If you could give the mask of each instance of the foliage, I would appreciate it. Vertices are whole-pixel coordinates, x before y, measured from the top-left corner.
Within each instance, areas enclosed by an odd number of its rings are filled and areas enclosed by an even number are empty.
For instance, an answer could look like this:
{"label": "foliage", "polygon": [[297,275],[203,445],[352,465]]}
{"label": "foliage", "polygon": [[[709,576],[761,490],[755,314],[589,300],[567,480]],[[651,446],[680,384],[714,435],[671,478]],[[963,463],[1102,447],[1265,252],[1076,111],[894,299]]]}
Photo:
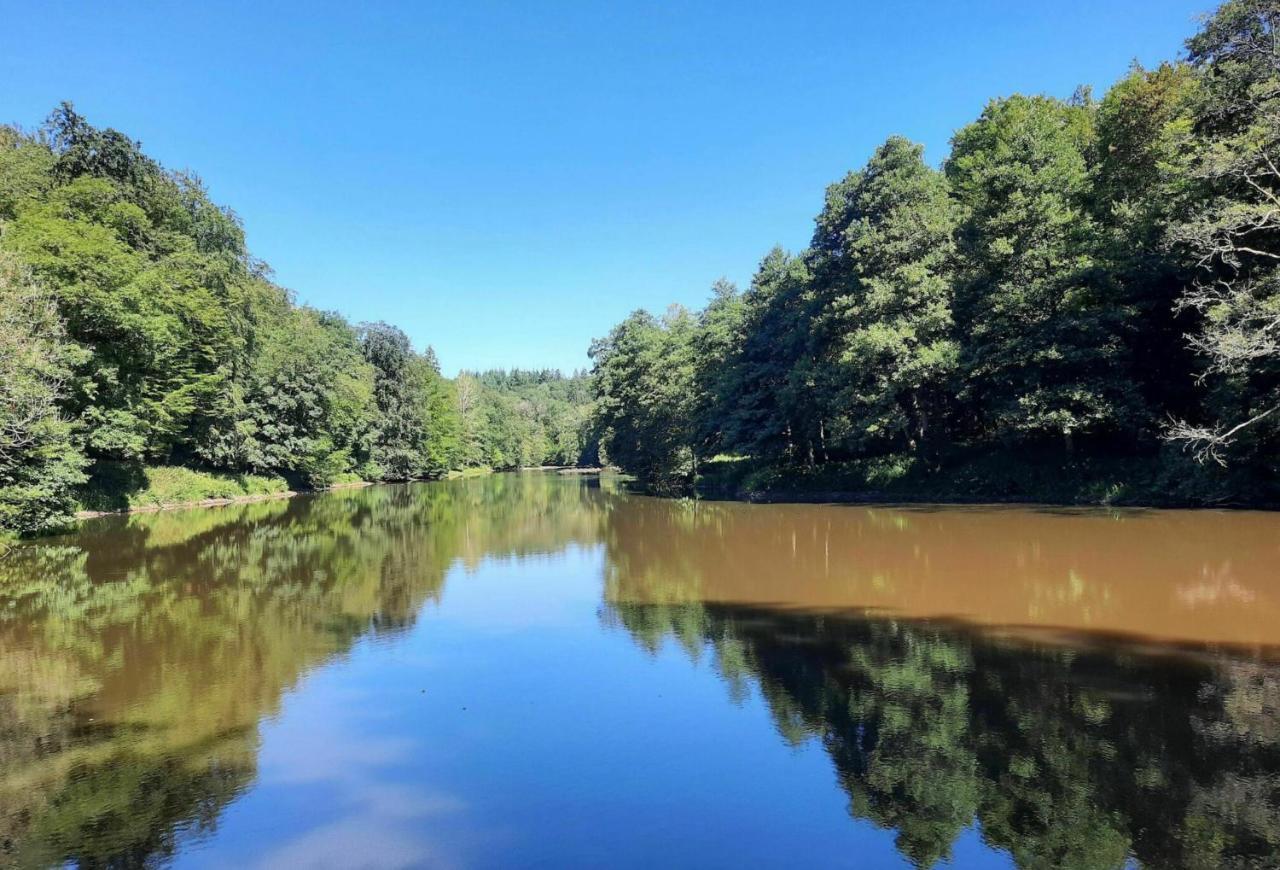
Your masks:
{"label": "foliage", "polygon": [[178,466],[140,466],[132,463],[98,462],[87,482],[79,491],[79,507],[84,510],[97,511],[131,510],[189,504],[210,500],[229,500],[281,494],[289,490],[284,478],[203,470]]}
{"label": "foliage", "polygon": [[53,297],[12,254],[0,251],[0,528],[27,533],[47,530],[62,523],[72,506],[72,488],[83,481],[84,460],[75,426],[61,415],[58,405],[64,397],[72,366],[82,358],[77,348],[66,340]]}
{"label": "foliage", "polygon": [[[0,526],[32,533],[64,521],[83,461],[181,465],[283,476],[294,486],[320,487],[351,478],[402,480],[442,476],[457,469],[617,463],[657,490],[686,489],[716,453],[745,456],[778,481],[828,463],[846,467],[906,454],[943,481],[949,457],[1036,455],[1052,470],[1075,460],[1132,459],[1135,469],[1159,464],[1158,478],[1195,501],[1277,501],[1280,482],[1280,0],[1228,0],[1189,42],[1186,60],[1131,70],[1098,102],[1084,89],[1068,100],[1018,94],[990,101],[978,119],[957,132],[940,171],[926,163],[920,146],[890,136],[861,168],[829,187],[807,250],[768,252],[744,293],[721,280],[704,310],[632,315],[592,348],[593,374],[513,370],[442,376],[430,348],[419,354],[403,332],[384,323],[354,327],[338,315],[299,306],[249,251],[236,213],[212,202],[198,176],[167,170],[120,131],[95,127],[64,102],[37,132],[0,127],[0,243],[10,284],[43,288],[53,305],[15,301],[6,329],[12,385],[38,413],[43,448],[25,440],[4,459],[7,508]],[[1188,487],[1169,442],[1200,462]]]}
{"label": "foliage", "polygon": [[[1147,70],[1135,65],[1099,102],[1084,88],[1068,99],[1018,94],[990,101],[978,119],[956,132],[940,173],[924,162],[921,147],[894,135],[861,168],[829,187],[808,248],[797,254],[771,250],[745,294],[718,285],[707,307],[677,331],[638,311],[597,345],[595,390],[605,449],[621,466],[655,489],[695,480],[691,459],[722,452],[748,458],[751,471],[716,469],[717,477],[745,484],[748,476],[785,489],[790,482],[845,478],[870,485],[877,477],[863,472],[884,457],[906,457],[912,478],[951,491],[961,480],[1024,497],[1093,492],[1195,502],[1276,502],[1280,495],[1280,53],[1278,0],[1229,0],[1189,40],[1187,60]],[[1130,474],[1044,488],[1037,480],[1065,469],[1130,469]],[[1025,479],[969,477],[989,458],[1007,460]],[[1165,445],[1171,440],[1200,462],[1191,470]],[[683,333],[693,348],[692,376],[681,367]],[[813,471],[825,464],[857,473]]]}
{"label": "foliage", "polygon": [[817,219],[811,258],[814,262],[814,314],[811,328],[817,348],[814,357],[820,372],[815,378],[824,419],[832,421],[823,433],[823,451],[832,437],[857,445],[867,441],[914,447],[933,435],[932,422],[945,419],[958,353],[953,327],[952,275],[957,207],[950,196],[946,177],[925,165],[922,148],[901,137],[892,137],[879,147],[865,168],[828,189],[826,206]]}
{"label": "foliage", "polygon": [[1171,233],[1197,265],[1196,281],[1185,291],[1180,304],[1199,315],[1200,327],[1191,342],[1207,363],[1201,375],[1214,389],[1205,423],[1182,422],[1172,432],[1203,456],[1223,461],[1230,453],[1249,455],[1271,476],[1280,472],[1276,458],[1280,444],[1280,4],[1273,0],[1229,0],[1188,44],[1190,62],[1202,80],[1180,166],[1190,190],[1184,214]]}
{"label": "foliage", "polygon": [[674,305],[661,320],[638,311],[614,328],[608,337],[593,344],[591,351],[600,403],[596,409],[609,459],[638,474],[655,487],[666,489],[688,482],[696,472],[698,449],[691,405],[694,395],[695,370],[693,340],[698,326],[689,311]]}
{"label": "foliage", "polygon": [[967,397],[981,434],[1008,435],[1055,433],[1070,439],[1075,433],[1126,426],[1133,411],[1120,353],[1119,327],[1127,312],[1108,295],[1108,281],[1096,272],[1095,228],[1086,207],[1090,176],[1088,155],[1094,145],[1093,107],[1085,102],[1066,104],[1048,98],[1016,96],[992,102],[977,121],[956,134],[946,171],[965,214],[957,234],[963,276],[957,290],[956,311]]}
{"label": "foliage", "polygon": [[591,397],[587,376],[579,372],[567,378],[558,370],[532,370],[513,369],[461,373],[455,382],[462,414],[463,464],[473,467],[512,468],[552,465],[562,466],[591,465],[598,461],[598,447],[591,427]]}
{"label": "foliage", "polygon": [[65,409],[85,424],[88,450],[93,457],[128,459],[167,457],[187,443],[190,433],[208,426],[226,385],[227,372],[244,345],[243,308],[255,278],[236,216],[211,204],[198,178],[164,171],[142,153],[139,145],[113,130],[96,130],[65,104],[51,115],[40,140],[9,131],[21,150],[47,148],[42,184],[21,184],[30,193],[18,199],[4,229],[3,245],[19,254],[56,295],[70,339],[89,350]]}
{"label": "foliage", "polygon": [[387,479],[404,480],[438,475],[450,469],[452,457],[446,454],[449,448],[433,441],[433,425],[436,414],[449,411],[438,402],[442,378],[427,357],[414,352],[408,336],[396,327],[381,323],[363,325],[360,331],[360,347],[365,360],[373,367],[375,404],[377,413],[371,460]]}
{"label": "foliage", "polygon": [[[269,268],[249,254],[238,216],[212,202],[196,175],[166,170],[119,130],[96,128],[64,102],[34,135],[13,127],[0,127],[0,257],[6,402],[0,458],[0,528],[30,534],[67,521],[83,465],[96,466],[95,481],[113,481],[93,497],[113,505],[237,496],[247,473],[312,488],[356,480],[403,480],[438,477],[463,467],[595,462],[585,376],[516,372],[445,379],[430,348],[419,354],[401,330],[383,323],[354,327],[339,315],[295,304],[289,291],[271,282]],[[192,470],[176,493],[157,493],[143,467],[185,466]]]}

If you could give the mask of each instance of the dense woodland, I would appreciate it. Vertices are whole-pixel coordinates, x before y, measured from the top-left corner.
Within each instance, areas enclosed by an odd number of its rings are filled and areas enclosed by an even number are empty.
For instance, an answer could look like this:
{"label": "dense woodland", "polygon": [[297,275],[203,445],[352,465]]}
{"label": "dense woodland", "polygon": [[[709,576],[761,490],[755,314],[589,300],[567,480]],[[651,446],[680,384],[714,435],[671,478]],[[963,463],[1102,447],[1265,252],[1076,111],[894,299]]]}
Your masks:
{"label": "dense woodland", "polygon": [[557,370],[517,370],[508,371],[462,372],[453,383],[464,436],[460,452],[466,465],[501,468],[595,464],[598,459],[590,407],[592,399],[588,375],[579,371],[567,378]]}
{"label": "dense woodland", "polygon": [[145,467],[174,465],[240,474],[244,492],[288,486],[317,488],[351,480],[402,480],[435,477],[460,469],[577,462],[588,457],[585,375],[565,379],[557,372],[491,372],[445,379],[431,350],[417,353],[402,330],[384,323],[352,324],[335,314],[298,305],[248,249],[236,214],[211,202],[198,177],[166,170],[116,130],[95,128],[65,103],[35,133],[0,126],[0,528],[32,533],[61,525],[99,482],[110,490],[146,486]]}
{"label": "dense woodland", "polygon": [[940,170],[927,163],[921,147],[897,135],[887,139],[863,166],[828,188],[807,250],[768,252],[746,291],[719,281],[706,308],[694,313],[675,305],[660,317],[638,310],[593,346],[601,426],[607,455],[657,489],[683,489],[711,470],[749,488],[838,488],[935,495],[1235,503],[1277,502],[1280,437],[1280,1],[1231,0],[1205,21],[1181,60],[1130,71],[1099,100],[1085,87],[1066,100],[1020,94],[992,100],[975,121],[956,132]]}

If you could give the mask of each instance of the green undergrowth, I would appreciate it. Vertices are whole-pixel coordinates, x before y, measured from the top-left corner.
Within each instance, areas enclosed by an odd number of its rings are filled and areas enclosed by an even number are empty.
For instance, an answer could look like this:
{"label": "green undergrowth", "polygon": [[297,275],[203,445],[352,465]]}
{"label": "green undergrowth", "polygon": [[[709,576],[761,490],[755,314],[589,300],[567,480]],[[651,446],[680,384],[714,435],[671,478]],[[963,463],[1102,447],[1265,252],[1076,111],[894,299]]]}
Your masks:
{"label": "green undergrowth", "polygon": [[486,467],[469,467],[458,470],[453,470],[447,473],[449,479],[478,477],[494,473],[494,469]]}
{"label": "green undergrowth", "polygon": [[1058,504],[1172,506],[1273,506],[1280,501],[1280,482],[1216,466],[1203,466],[1171,451],[1160,455],[1119,457],[1074,456],[1026,451],[1018,453],[958,453],[930,463],[914,456],[901,454],[859,460],[808,465],[771,465],[741,457],[717,457],[702,466],[696,489],[704,496],[772,501],[796,500],[986,502],[1034,502]]}
{"label": "green undergrowth", "polygon": [[103,463],[98,464],[79,494],[79,509],[89,511],[109,511],[159,507],[217,499],[231,499],[279,494],[291,489],[283,477],[231,473],[176,466],[148,466],[126,463]]}

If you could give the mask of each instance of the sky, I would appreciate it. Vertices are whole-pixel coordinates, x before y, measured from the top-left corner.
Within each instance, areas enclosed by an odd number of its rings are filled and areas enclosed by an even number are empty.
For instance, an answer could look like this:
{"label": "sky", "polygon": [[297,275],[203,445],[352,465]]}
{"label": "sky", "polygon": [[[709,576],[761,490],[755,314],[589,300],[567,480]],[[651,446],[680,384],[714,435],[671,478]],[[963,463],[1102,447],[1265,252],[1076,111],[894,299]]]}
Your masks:
{"label": "sky", "polygon": [[699,308],[722,275],[744,287],[770,247],[804,248],[826,186],[862,164],[886,136],[899,133],[924,144],[929,161],[941,162],[953,132],[976,117],[990,98],[1017,92],[1069,96],[1080,83],[1100,94],[1136,60],[1148,66],[1176,56],[1214,0],[912,0],[908,2],[502,2],[128,2],[0,0],[0,122],[35,128],[58,102],[69,99],[90,122],[132,135],[166,166],[198,172],[217,202],[232,207],[244,221],[251,249],[302,302],[342,313],[354,322],[384,320],[403,327],[417,347],[434,346],[446,373],[494,367],[587,367],[589,342],[638,307],[662,312],[670,302]]}

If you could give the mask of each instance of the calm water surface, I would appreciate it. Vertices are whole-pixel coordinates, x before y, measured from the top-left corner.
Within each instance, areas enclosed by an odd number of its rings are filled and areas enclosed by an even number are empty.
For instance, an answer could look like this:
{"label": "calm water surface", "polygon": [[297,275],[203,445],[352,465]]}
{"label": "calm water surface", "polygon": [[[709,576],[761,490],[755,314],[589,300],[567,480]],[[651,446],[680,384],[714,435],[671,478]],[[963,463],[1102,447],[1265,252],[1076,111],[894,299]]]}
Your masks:
{"label": "calm water surface", "polygon": [[536,474],[342,492],[285,501],[91,521],[76,535],[16,550],[0,561],[0,864],[220,867],[801,866],[894,867],[1280,867],[1280,514],[696,504],[628,496],[612,482]]}

